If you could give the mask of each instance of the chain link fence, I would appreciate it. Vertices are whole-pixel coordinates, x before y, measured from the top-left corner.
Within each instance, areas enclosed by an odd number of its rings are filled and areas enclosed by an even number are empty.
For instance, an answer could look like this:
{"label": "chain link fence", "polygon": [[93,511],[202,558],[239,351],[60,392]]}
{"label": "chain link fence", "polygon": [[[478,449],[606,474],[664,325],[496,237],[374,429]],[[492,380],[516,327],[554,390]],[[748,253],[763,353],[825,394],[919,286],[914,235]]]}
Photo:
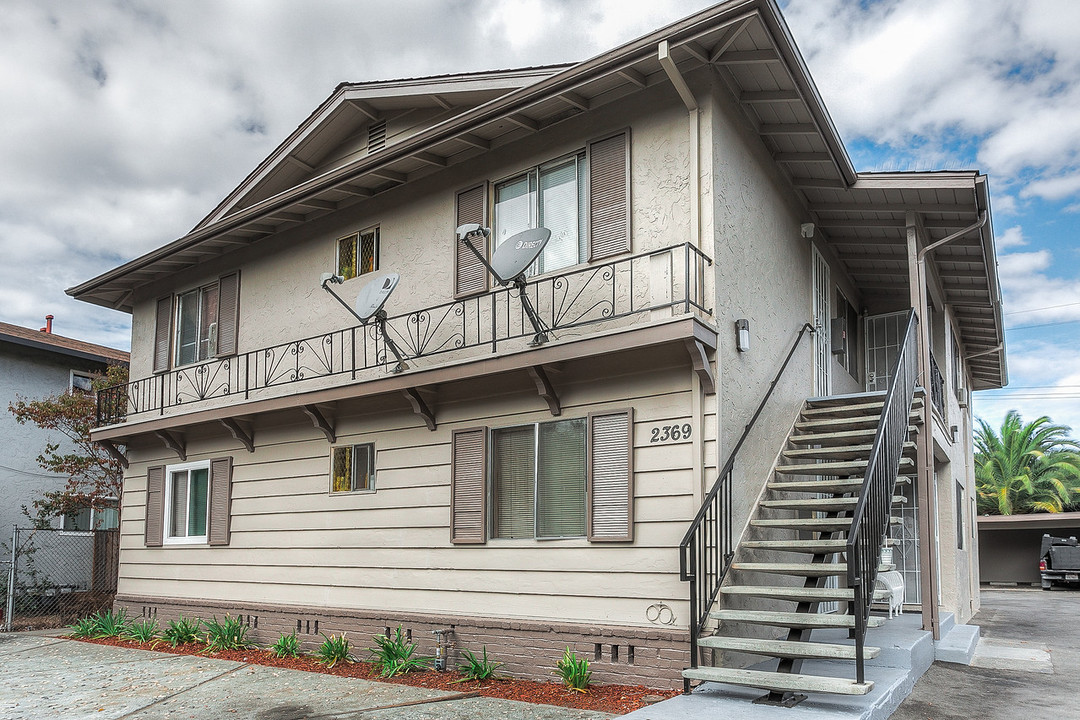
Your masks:
{"label": "chain link fence", "polygon": [[15,528],[0,546],[3,555],[4,571],[0,584],[0,606],[3,610],[3,630],[10,631],[65,627],[80,618],[111,607],[116,592],[118,572],[119,530],[73,531]]}

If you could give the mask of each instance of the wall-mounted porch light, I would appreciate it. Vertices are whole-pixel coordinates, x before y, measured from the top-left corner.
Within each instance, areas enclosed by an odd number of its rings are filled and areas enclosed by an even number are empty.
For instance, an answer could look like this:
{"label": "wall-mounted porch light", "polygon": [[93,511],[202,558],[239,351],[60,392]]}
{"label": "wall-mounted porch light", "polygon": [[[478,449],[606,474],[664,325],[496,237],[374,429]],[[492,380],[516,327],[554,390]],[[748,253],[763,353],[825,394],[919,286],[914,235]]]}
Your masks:
{"label": "wall-mounted porch light", "polygon": [[749,324],[747,319],[740,319],[735,321],[736,333],[736,347],[739,352],[747,352],[750,348],[750,337]]}

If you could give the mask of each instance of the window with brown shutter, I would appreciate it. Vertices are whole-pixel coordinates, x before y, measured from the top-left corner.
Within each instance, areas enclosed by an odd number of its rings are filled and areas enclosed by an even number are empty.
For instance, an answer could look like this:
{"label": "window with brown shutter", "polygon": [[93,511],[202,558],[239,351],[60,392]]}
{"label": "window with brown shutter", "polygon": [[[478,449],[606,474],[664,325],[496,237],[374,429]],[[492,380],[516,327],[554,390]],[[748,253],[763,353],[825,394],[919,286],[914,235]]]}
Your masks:
{"label": "window with brown shutter", "polygon": [[594,542],[633,541],[633,518],[632,411],[624,410],[616,412],[594,413],[589,416],[589,481],[588,538]]}
{"label": "window with brown shutter", "polygon": [[[458,239],[455,232],[453,238],[455,253],[455,282],[454,293],[455,297],[467,296],[486,291],[489,287],[487,270],[477,256]],[[463,224],[474,223],[486,225],[487,219],[487,185],[485,183],[461,192],[456,195],[456,219],[455,228]],[[471,241],[474,247],[486,258],[488,254],[487,241],[481,238]]]}
{"label": "window with brown shutter", "polygon": [[486,540],[486,492],[487,428],[481,427],[454,431],[452,439],[451,492],[451,542],[457,544],[483,544]]}
{"label": "window with brown shutter", "polygon": [[165,466],[154,466],[147,469],[147,489],[145,527],[145,546],[150,547],[158,547],[162,546],[164,516],[164,500]]}
{"label": "window with brown shutter", "polygon": [[237,351],[239,308],[239,272],[235,272],[219,277],[216,355],[220,357],[234,355]]}
{"label": "window with brown shutter", "polygon": [[630,135],[628,130],[612,136],[590,142],[587,149],[589,164],[589,237],[590,247],[589,260],[603,259],[630,250]]}
{"label": "window with brown shutter", "polygon": [[155,340],[153,360],[153,372],[157,373],[167,371],[170,366],[170,355],[172,331],[172,322],[173,296],[169,295],[158,299],[156,307],[155,320]]}
{"label": "window with brown shutter", "polygon": [[210,463],[209,513],[209,524],[207,541],[210,546],[223,546],[229,544],[231,513],[232,457],[213,459]]}

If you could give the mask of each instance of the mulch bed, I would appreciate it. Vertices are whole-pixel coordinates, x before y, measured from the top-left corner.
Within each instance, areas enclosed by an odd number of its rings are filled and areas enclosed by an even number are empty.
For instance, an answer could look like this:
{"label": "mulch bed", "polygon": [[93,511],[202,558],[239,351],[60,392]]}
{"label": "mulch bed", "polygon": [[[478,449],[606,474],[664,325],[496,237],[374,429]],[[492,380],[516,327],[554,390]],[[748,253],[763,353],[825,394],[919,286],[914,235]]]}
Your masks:
{"label": "mulch bed", "polygon": [[415,672],[387,679],[380,677],[374,664],[362,661],[339,664],[329,668],[310,657],[278,658],[266,650],[226,651],[203,654],[204,646],[200,644],[189,644],[172,647],[166,643],[159,643],[151,648],[148,644],[113,638],[80,640],[86,642],[135,649],[152,649],[159,652],[187,655],[201,654],[212,658],[382,682],[387,682],[460,693],[478,694],[487,697],[597,711],[619,715],[628,713],[658,701],[678,695],[678,691],[653,689],[642,686],[610,685],[591,685],[585,694],[558,684],[511,678],[486,681],[480,684],[471,681],[455,682],[463,677],[456,671],[436,672],[432,670]]}

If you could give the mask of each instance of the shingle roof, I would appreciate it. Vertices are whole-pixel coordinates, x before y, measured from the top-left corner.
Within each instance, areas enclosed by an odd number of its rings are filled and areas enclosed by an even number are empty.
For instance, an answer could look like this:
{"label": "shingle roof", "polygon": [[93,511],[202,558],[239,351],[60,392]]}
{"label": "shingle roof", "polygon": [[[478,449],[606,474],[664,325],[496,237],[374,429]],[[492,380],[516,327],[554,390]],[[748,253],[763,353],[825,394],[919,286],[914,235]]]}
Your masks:
{"label": "shingle roof", "polygon": [[109,363],[129,364],[129,353],[115,349],[55,334],[2,322],[0,322],[0,342],[6,341],[21,345],[58,352],[67,355]]}

